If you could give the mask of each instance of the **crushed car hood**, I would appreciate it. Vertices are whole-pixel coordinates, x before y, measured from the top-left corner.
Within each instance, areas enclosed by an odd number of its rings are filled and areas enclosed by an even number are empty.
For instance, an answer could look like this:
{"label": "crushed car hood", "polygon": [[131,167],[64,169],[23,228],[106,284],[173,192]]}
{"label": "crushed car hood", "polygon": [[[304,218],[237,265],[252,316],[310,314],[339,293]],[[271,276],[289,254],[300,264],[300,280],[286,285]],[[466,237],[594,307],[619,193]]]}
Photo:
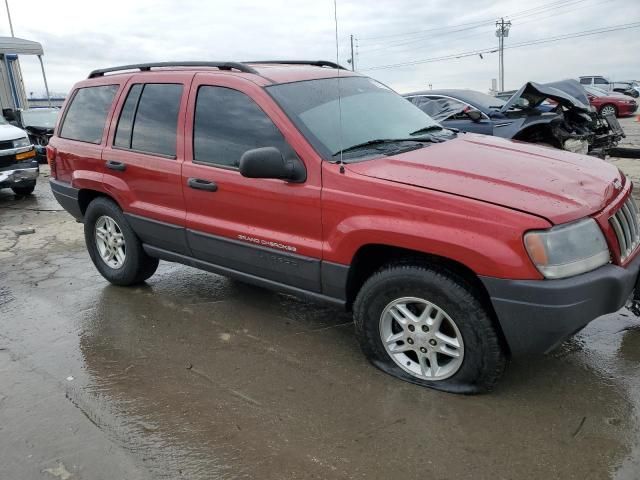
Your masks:
{"label": "crushed car hood", "polygon": [[613,183],[616,179],[624,185],[625,179],[617,168],[599,159],[541,146],[511,141],[495,137],[471,134],[464,134],[455,139],[397,155],[373,159],[347,165],[348,170],[361,175],[454,194],[487,202],[530,213],[546,219],[555,224],[564,223],[590,215],[603,209],[618,193]]}
{"label": "crushed car hood", "polygon": [[520,97],[526,99],[529,103],[529,108],[534,108],[538,106],[546,99],[551,99],[568,108],[574,108],[586,112],[590,112],[591,108],[586,93],[580,84],[574,80],[565,80],[546,84],[540,84],[533,82],[529,82],[522,86],[506,103],[499,111],[505,113],[515,106]]}

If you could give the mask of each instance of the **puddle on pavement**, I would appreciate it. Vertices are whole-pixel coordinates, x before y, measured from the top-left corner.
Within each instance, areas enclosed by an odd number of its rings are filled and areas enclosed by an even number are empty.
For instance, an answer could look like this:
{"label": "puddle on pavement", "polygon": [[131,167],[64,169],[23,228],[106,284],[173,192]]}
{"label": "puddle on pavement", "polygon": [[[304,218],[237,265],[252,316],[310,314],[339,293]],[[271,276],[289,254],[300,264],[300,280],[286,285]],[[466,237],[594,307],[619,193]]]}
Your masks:
{"label": "puddle on pavement", "polygon": [[[67,398],[87,419],[158,478],[487,478],[525,478],[632,478],[639,471],[640,327],[637,318],[614,315],[598,320],[552,355],[513,362],[498,389],[490,395],[467,397],[443,394],[400,382],[371,367],[359,351],[349,316],[338,310],[281,295],[185,267],[163,264],[148,285],[129,289],[110,286],[96,273],[81,243],[82,225],[64,222],[64,236],[58,237],[55,219],[39,222],[31,213],[29,218],[41,240],[27,244],[0,268],[0,344],[19,361],[57,381],[48,395]],[[1,217],[17,223],[19,218],[0,212]],[[6,436],[20,423],[2,430]]]}

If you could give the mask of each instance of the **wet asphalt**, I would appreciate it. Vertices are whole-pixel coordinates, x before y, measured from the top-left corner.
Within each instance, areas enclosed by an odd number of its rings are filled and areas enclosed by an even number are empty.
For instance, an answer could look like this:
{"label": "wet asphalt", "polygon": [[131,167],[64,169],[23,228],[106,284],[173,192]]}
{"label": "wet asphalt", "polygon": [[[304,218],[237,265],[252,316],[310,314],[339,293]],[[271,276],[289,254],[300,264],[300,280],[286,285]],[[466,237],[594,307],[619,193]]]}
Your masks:
{"label": "wet asphalt", "polygon": [[[16,199],[9,190],[0,190],[0,479],[305,479],[309,478],[450,479],[457,478],[640,479],[640,320],[626,310],[598,319],[552,354],[513,361],[497,389],[492,394],[469,397],[440,393],[401,382],[369,366],[357,347],[350,316],[338,309],[279,294],[187,267],[162,262],[158,271],[144,286],[129,288],[112,287],[95,271],[84,246],[82,227],[58,206],[48,188],[45,166],[35,196]],[[623,125],[640,133],[640,125],[628,120]]]}

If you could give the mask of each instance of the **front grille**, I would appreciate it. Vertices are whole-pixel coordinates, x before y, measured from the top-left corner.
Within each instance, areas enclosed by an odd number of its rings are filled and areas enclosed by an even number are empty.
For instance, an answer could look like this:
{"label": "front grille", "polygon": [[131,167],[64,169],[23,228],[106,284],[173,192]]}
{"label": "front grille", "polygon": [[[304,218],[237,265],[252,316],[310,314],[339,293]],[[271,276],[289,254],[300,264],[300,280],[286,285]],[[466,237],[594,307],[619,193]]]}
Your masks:
{"label": "front grille", "polygon": [[635,250],[640,243],[640,223],[638,217],[638,208],[635,201],[631,195],[622,206],[609,220],[615,232],[620,248],[620,257],[621,261],[625,261]]}
{"label": "front grille", "polygon": [[0,141],[0,150],[5,150],[12,149],[14,148],[13,144],[13,140],[8,140],[10,141]]}

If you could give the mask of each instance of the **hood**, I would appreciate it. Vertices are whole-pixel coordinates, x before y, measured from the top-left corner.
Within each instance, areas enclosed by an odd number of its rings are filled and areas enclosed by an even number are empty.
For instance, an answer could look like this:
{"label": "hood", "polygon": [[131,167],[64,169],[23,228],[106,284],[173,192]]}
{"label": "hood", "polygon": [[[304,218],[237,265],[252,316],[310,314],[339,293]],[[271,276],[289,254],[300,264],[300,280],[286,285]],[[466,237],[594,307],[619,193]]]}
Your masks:
{"label": "hood", "polygon": [[576,80],[564,80],[545,84],[540,84],[533,82],[528,82],[513,95],[500,110],[503,114],[515,106],[520,98],[525,98],[528,102],[530,107],[534,108],[540,105],[545,99],[551,99],[568,108],[572,108],[587,112],[592,111],[584,89]]}
{"label": "hood", "polygon": [[20,138],[27,136],[26,132],[19,128],[9,124],[0,124],[0,141],[14,140]]}
{"label": "hood", "polygon": [[398,155],[364,161],[347,165],[348,170],[361,175],[459,195],[526,212],[545,218],[554,224],[564,223],[590,215],[603,209],[619,192],[613,185],[616,179],[624,184],[626,180],[615,167],[597,158],[575,154],[561,150],[482,135],[464,134],[455,139]]}

